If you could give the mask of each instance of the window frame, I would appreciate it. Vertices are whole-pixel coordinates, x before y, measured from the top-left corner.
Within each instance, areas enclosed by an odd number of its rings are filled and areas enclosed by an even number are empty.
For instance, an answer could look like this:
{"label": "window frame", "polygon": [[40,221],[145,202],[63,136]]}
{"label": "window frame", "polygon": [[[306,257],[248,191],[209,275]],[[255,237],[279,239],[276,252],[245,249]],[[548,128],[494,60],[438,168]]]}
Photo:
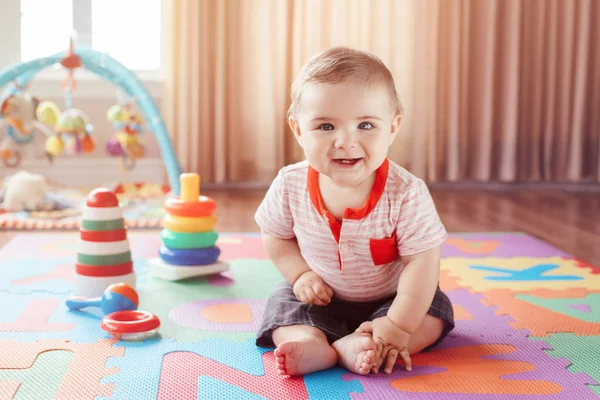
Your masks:
{"label": "window frame", "polygon": [[[21,7],[20,0],[0,0],[0,8],[2,12],[0,16],[0,37],[17,39],[4,41],[0,55],[0,70],[12,64],[21,59]],[[75,70],[75,78],[78,83],[76,95],[84,98],[99,97],[114,97],[116,89],[112,83],[107,85],[102,77],[84,69]],[[73,12],[73,21],[74,29],[77,33],[77,45],[91,45],[91,32],[86,32],[85,27],[90,26],[89,21],[91,14],[92,4],[91,0],[72,0],[74,5]],[[66,70],[49,66],[37,73],[34,78],[38,90],[43,97],[55,94],[61,95],[60,83],[66,78]],[[162,94],[164,64],[162,60],[160,70],[131,70],[146,87],[152,97],[159,98]],[[161,0],[163,24],[164,28],[165,9],[166,5],[165,0]],[[161,52],[164,61],[164,39],[161,43]],[[67,37],[64,43],[68,43]]]}

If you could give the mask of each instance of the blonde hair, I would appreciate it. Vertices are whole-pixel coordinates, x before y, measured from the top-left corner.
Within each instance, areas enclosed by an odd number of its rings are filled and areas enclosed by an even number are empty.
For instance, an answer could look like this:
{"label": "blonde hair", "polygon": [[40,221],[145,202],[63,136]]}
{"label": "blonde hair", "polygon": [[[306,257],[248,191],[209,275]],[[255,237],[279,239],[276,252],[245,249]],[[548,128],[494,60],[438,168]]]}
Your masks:
{"label": "blonde hair", "polygon": [[335,84],[350,81],[367,84],[380,85],[388,89],[393,109],[396,113],[403,114],[403,107],[399,99],[392,74],[386,66],[378,57],[371,53],[346,47],[334,47],[315,55],[307,61],[293,83],[291,89],[291,103],[287,113],[288,118],[294,114],[299,103],[303,86],[310,82]]}

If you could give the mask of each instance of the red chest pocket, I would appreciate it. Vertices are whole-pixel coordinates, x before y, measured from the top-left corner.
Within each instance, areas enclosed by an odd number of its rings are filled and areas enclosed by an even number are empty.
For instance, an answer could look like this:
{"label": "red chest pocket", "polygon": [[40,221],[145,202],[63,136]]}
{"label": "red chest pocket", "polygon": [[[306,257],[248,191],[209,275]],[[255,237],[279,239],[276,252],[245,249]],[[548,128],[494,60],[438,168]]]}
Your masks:
{"label": "red chest pocket", "polygon": [[391,237],[380,239],[370,239],[370,248],[371,256],[375,265],[382,265],[390,263],[396,260],[399,255],[397,245],[395,232]]}

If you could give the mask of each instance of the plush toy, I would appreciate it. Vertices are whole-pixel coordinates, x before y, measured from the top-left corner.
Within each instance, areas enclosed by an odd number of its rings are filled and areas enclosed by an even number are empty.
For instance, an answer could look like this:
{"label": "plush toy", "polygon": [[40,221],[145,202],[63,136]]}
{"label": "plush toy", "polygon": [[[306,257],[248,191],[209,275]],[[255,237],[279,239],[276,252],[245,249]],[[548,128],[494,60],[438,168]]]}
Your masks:
{"label": "plush toy", "polygon": [[55,203],[48,198],[49,185],[43,176],[25,171],[21,171],[5,178],[0,196],[2,199],[2,208],[9,212],[30,211],[47,211],[55,208]]}

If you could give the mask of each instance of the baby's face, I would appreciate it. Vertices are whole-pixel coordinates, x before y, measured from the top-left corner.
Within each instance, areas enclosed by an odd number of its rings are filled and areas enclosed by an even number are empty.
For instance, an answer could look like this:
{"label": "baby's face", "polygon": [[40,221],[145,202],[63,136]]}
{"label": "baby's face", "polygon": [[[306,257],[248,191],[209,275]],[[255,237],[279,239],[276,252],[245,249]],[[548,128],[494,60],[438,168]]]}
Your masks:
{"label": "baby's face", "polygon": [[393,112],[389,95],[385,88],[380,86],[345,83],[337,84],[311,83],[304,86],[295,117],[290,122],[293,131],[304,151],[310,165],[320,173],[329,177],[339,186],[354,186],[363,183],[380,166],[387,156],[388,148],[395,138],[401,118]]}

